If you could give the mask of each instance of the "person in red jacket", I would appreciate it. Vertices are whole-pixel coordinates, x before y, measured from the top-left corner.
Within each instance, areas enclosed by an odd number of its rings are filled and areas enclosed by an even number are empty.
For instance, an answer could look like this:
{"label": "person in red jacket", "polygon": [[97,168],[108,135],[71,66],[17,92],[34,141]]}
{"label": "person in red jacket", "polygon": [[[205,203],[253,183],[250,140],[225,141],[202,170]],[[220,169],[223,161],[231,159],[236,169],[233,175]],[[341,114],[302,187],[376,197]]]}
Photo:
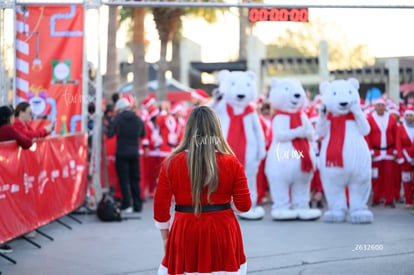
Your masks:
{"label": "person in red jacket", "polygon": [[389,114],[386,110],[385,100],[381,98],[376,100],[373,113],[368,116],[368,121],[370,125],[371,131],[366,137],[367,142],[372,154],[372,174],[373,196],[372,206],[377,206],[380,202],[381,198],[385,197],[385,205],[395,209],[393,189],[394,183],[394,177],[393,170],[397,152],[395,145],[396,141],[397,127],[397,123],[395,117]]}
{"label": "person in red jacket", "polygon": [[[394,184],[393,188],[394,200],[397,203],[403,203],[404,200],[401,197],[401,186],[402,180],[401,175],[401,166],[398,162],[398,157],[394,162],[394,170],[393,168],[394,174]],[[389,111],[390,115],[394,116],[397,122],[397,140],[398,138],[398,128],[402,127],[402,123],[400,120],[400,114],[399,110],[395,107],[396,105],[389,107]],[[395,149],[397,149],[397,155],[398,153],[398,148]],[[396,142],[396,147],[397,147],[397,143]]]}
{"label": "person in red jacket", "polygon": [[13,127],[21,133],[31,138],[31,139],[36,138],[41,138],[46,136],[50,134],[54,127],[52,124],[46,126],[42,129],[36,130],[32,129],[28,123],[32,120],[32,110],[31,105],[27,102],[21,102],[16,106],[15,113],[15,119],[13,125]]}
{"label": "person in red jacket", "polygon": [[149,198],[153,198],[157,180],[160,171],[162,159],[166,156],[161,156],[160,148],[163,142],[163,140],[160,132],[160,128],[157,122],[158,118],[160,112],[158,107],[153,106],[148,109],[148,119],[145,125],[146,129],[146,135],[142,141],[144,150],[144,155],[146,163],[145,168],[145,177],[146,181],[142,183],[142,190],[144,200],[146,197],[147,190]]}
{"label": "person in red jacket", "polygon": [[[235,274],[244,275],[247,271],[246,257],[244,251],[242,235],[238,221],[233,211],[247,212],[251,207],[252,203],[246,177],[243,166],[234,154],[223,135],[217,114],[210,108],[206,106],[200,106],[193,109],[188,118],[183,141],[163,163],[160,174],[154,201],[154,217],[155,225],[159,229],[164,243],[165,255],[157,273],[158,275],[177,274]],[[171,220],[170,208],[173,196],[176,201],[174,219],[170,228]]]}
{"label": "person in red jacket", "polygon": [[398,162],[400,165],[401,174],[401,178],[403,183],[405,199],[405,204],[406,208],[413,208],[413,189],[414,185],[413,183],[414,161],[414,155],[412,155],[411,148],[414,144],[414,107],[410,107],[404,111],[404,120],[399,127],[397,133],[397,139],[396,144],[398,155]]}
{"label": "person in red jacket", "polygon": [[8,106],[1,106],[0,109],[0,142],[3,141],[8,141],[15,140],[23,149],[27,149],[30,148],[33,142],[32,142],[31,138],[28,137],[24,135],[14,128],[12,125],[14,121],[14,113],[12,108]]}

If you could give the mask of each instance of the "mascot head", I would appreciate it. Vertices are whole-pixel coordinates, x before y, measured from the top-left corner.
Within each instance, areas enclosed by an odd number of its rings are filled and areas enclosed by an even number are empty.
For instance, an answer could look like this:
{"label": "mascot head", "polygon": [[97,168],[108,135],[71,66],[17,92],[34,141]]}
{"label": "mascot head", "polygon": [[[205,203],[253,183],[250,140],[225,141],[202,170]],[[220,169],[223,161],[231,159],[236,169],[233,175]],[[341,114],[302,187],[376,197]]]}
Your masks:
{"label": "mascot head", "polygon": [[218,89],[223,95],[224,100],[230,105],[236,107],[245,107],[256,98],[256,86],[255,73],[248,71],[237,71],[231,72],[226,70],[222,70],[219,74],[219,87]]}
{"label": "mascot head", "polygon": [[294,113],[298,111],[304,103],[306,98],[306,94],[301,84],[298,80],[294,79],[280,79],[272,78],[271,87],[268,100],[276,110],[286,111],[287,112]]}
{"label": "mascot head", "polygon": [[326,106],[326,110],[333,115],[344,115],[350,112],[350,109],[353,104],[360,104],[360,98],[358,90],[359,88],[359,81],[353,78],[346,80],[335,80],[331,82],[322,82],[320,85],[320,92],[322,95],[322,103]]}

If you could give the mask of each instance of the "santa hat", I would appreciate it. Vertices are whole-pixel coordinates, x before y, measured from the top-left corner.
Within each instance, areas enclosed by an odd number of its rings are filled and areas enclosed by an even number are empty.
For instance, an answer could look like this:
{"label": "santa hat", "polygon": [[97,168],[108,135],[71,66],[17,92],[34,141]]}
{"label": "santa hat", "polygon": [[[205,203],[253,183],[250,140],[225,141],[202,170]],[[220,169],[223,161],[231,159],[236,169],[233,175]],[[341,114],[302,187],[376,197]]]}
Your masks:
{"label": "santa hat", "polygon": [[320,94],[316,94],[318,95],[315,95],[314,100],[313,98],[312,105],[317,109],[319,109],[322,104],[322,96]]}
{"label": "santa hat", "polygon": [[404,116],[408,114],[414,115],[414,105],[408,105],[404,112]]}
{"label": "santa hat", "polygon": [[394,114],[400,116],[400,113],[398,109],[396,108],[390,108],[388,112],[391,114]]}
{"label": "santa hat", "polygon": [[121,97],[122,98],[126,99],[128,102],[130,106],[132,106],[135,100],[132,94],[126,93],[124,94],[122,94]]}
{"label": "santa hat", "polygon": [[318,119],[318,114],[315,108],[311,108],[313,109],[308,113],[309,121],[312,123],[317,123]]}
{"label": "santa hat", "polygon": [[150,119],[158,115],[159,113],[160,112],[158,107],[154,106],[150,107],[148,110],[148,114]]}
{"label": "santa hat", "polygon": [[262,94],[260,94],[257,100],[257,104],[260,106],[265,100],[265,96]]}
{"label": "santa hat", "polygon": [[377,98],[374,102],[374,105],[382,104],[386,105],[386,100],[385,102],[384,98],[380,97],[381,98]]}
{"label": "santa hat", "polygon": [[143,107],[148,109],[151,105],[153,105],[156,101],[155,97],[152,95],[148,95],[142,102]]}
{"label": "santa hat", "polygon": [[172,105],[170,112],[172,114],[174,114],[182,110],[183,110],[184,107],[182,103],[176,103]]}
{"label": "santa hat", "polygon": [[131,104],[129,103],[127,99],[123,98],[122,98],[118,100],[115,105],[115,111],[117,111],[126,109],[130,108]]}
{"label": "santa hat", "polygon": [[202,89],[197,89],[192,93],[192,97],[203,101],[207,100],[208,96],[207,92]]}

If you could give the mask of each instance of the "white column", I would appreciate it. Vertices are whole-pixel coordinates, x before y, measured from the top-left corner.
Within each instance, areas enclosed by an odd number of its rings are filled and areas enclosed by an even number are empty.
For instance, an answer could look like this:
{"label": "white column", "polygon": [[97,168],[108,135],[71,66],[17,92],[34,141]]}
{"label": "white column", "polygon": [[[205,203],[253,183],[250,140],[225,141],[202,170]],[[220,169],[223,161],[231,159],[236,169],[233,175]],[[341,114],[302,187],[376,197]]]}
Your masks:
{"label": "white column", "polygon": [[190,64],[193,61],[202,61],[201,58],[201,46],[193,41],[187,38],[183,38],[180,43],[181,43],[180,48],[181,66],[180,70],[181,70],[180,74],[181,78],[178,80],[182,83],[188,86],[189,86],[189,72],[191,67]]}
{"label": "white column", "polygon": [[385,65],[388,69],[388,81],[386,89],[387,93],[387,98],[394,100],[398,107],[400,95],[398,94],[400,93],[399,88],[399,60],[396,58],[391,58],[393,59],[388,59],[385,63]]}
{"label": "white column", "polygon": [[320,40],[319,49],[319,68],[320,82],[327,81],[329,81],[329,71],[328,66],[329,56],[328,45],[327,41],[323,41],[325,40],[321,41]]}
{"label": "white column", "polygon": [[253,35],[249,35],[251,36],[248,36],[248,42],[247,65],[247,69],[255,73],[256,74],[256,78],[257,90],[259,94],[263,91],[262,90],[264,83],[262,83],[261,68],[261,60],[265,58],[266,58],[266,47],[264,43],[257,37]]}

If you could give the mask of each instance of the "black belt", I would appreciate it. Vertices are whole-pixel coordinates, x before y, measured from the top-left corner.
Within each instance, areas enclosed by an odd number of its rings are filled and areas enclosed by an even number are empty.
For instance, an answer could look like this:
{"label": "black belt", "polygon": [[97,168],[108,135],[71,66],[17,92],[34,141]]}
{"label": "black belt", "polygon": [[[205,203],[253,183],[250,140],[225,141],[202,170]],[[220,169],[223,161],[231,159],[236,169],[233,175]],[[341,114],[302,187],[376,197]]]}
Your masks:
{"label": "black belt", "polygon": [[375,150],[388,150],[394,148],[394,144],[392,144],[386,147],[379,147],[373,146],[371,147]]}
{"label": "black belt", "polygon": [[[226,210],[231,208],[230,205],[230,203],[226,203],[224,204],[220,204],[202,205],[201,207],[201,211],[199,212],[210,212]],[[195,211],[195,207],[190,205],[175,205],[175,211],[179,212],[192,213]]]}

